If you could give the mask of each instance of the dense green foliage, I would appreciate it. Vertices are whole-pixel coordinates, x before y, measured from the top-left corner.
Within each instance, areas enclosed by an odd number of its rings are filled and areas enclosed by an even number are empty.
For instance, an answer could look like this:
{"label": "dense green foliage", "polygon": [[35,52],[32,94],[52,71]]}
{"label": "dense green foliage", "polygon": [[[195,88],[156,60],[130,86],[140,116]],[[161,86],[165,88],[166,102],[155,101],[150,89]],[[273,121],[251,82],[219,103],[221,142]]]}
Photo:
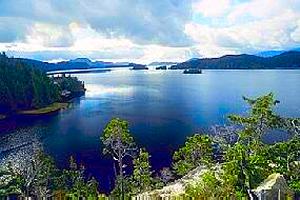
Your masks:
{"label": "dense green foliage", "polygon": [[128,122],[118,118],[114,118],[107,124],[103,132],[101,139],[104,145],[103,153],[111,155],[117,163],[118,171],[117,175],[116,188],[118,188],[119,194],[124,200],[125,190],[125,186],[124,169],[127,165],[124,165],[124,160],[127,156],[132,157],[136,149],[133,137],[131,135],[128,128]]}
{"label": "dense green foliage", "polygon": [[138,157],[134,159],[133,163],[134,171],[133,169],[132,182],[132,189],[134,193],[139,193],[151,190],[153,184],[153,180],[152,176],[150,163],[149,158],[150,157],[148,152],[142,149],[141,148]]}
{"label": "dense green foliage", "polygon": [[62,75],[63,76],[56,77],[52,77],[53,82],[55,82],[59,87],[61,91],[62,91],[66,90],[71,92],[71,97],[78,96],[84,93],[85,91],[84,84],[75,77],[68,76]]}
{"label": "dense green foliage", "polygon": [[[291,188],[295,191],[299,191],[299,171],[300,167],[299,163],[300,157],[299,152],[300,144],[300,140],[296,132],[291,132],[292,128],[287,126],[290,119],[282,117],[273,112],[274,106],[280,102],[274,99],[274,96],[271,92],[270,94],[254,99],[243,98],[250,105],[250,111],[248,116],[233,115],[229,116],[231,122],[238,125],[240,129],[237,133],[239,138],[235,143],[226,145],[224,161],[221,165],[221,169],[215,173],[210,173],[202,178],[198,183],[188,188],[188,192],[191,196],[204,195],[203,191],[209,184],[211,188],[209,191],[213,188],[219,188],[221,185],[221,190],[213,190],[212,196],[234,197],[239,198],[243,197],[249,199],[255,197],[251,190],[255,188],[272,173],[279,173],[283,175]],[[262,138],[265,134],[279,129],[284,130],[291,135],[291,139],[287,141],[274,144],[267,144],[263,142]]]}
{"label": "dense green foliage", "polygon": [[235,176],[236,178],[233,184],[239,192],[246,194],[250,189],[254,188],[266,178],[270,173],[268,165],[268,161],[265,155],[266,149],[265,150],[266,144],[263,143],[262,136],[269,131],[278,127],[281,118],[273,112],[274,106],[279,102],[274,99],[274,96],[271,92],[270,94],[260,97],[254,100],[246,98],[243,99],[249,104],[251,108],[249,116],[230,115],[229,118],[232,122],[242,126],[242,130],[238,133],[239,137],[238,141],[227,150],[226,155],[226,162],[224,166],[224,171],[227,176]]}
{"label": "dense green foliage", "polygon": [[39,108],[51,104],[59,99],[59,88],[42,72],[28,65],[17,60],[11,58],[7,58],[4,53],[0,55],[0,112],[8,112],[22,109]]}
{"label": "dense green foliage", "polygon": [[213,160],[213,143],[212,139],[208,136],[207,135],[203,135],[195,134],[194,136],[190,137],[188,137],[186,141],[184,146],[174,153],[173,158],[174,161],[173,166],[174,169],[178,175],[185,175],[185,174],[198,166],[212,164]]}
{"label": "dense green foliage", "polygon": [[278,173],[282,174],[287,179],[288,183],[292,189],[293,189],[297,192],[300,193],[300,140],[299,136],[295,136],[295,137],[288,141],[287,142],[283,142],[277,143],[268,147],[266,147],[266,156],[270,163],[274,164],[273,165],[271,170]]}
{"label": "dense green foliage", "polygon": [[18,167],[10,164],[4,169],[0,170],[0,197],[4,195],[17,194],[24,198],[27,197],[34,197],[38,199],[42,199],[45,197],[51,197],[56,191],[60,191],[68,196],[77,197],[96,197],[99,195],[98,188],[98,182],[94,178],[86,179],[84,173],[85,170],[83,166],[78,166],[73,157],[70,158],[70,167],[67,169],[60,170],[56,167],[52,158],[39,150],[30,161]]}
{"label": "dense green foliage", "polygon": [[61,183],[60,189],[64,190],[65,192],[71,196],[78,197],[76,198],[83,197],[97,197],[98,195],[98,183],[93,177],[87,181],[84,174],[85,173],[85,169],[83,165],[78,166],[78,165],[73,157],[71,156],[69,161],[70,165],[69,164],[69,169],[64,169],[61,176],[63,185]]}
{"label": "dense green foliage", "polygon": [[221,181],[217,178],[216,177],[216,172],[212,171],[208,171],[203,173],[201,180],[200,180],[194,184],[189,184],[186,189],[186,193],[190,196],[195,197],[202,197],[203,199],[207,199],[211,198],[220,199],[223,197],[224,197],[222,193],[223,188],[221,184]]}

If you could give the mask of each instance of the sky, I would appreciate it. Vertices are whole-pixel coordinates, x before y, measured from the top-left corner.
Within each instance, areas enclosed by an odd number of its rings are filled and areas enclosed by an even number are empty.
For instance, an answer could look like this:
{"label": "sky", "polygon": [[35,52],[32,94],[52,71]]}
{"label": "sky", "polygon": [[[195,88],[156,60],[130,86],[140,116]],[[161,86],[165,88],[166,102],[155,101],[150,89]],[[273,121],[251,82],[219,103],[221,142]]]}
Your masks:
{"label": "sky", "polygon": [[240,54],[244,53],[253,54],[264,51],[275,50],[288,50],[300,47],[300,0],[13,0],[0,0],[0,51],[6,51],[9,56],[24,57],[53,62],[63,60],[73,59],[77,57],[87,57],[94,60],[100,60],[120,62],[127,61],[146,63],[154,61],[183,61],[191,58],[202,57],[217,57],[228,54]]}

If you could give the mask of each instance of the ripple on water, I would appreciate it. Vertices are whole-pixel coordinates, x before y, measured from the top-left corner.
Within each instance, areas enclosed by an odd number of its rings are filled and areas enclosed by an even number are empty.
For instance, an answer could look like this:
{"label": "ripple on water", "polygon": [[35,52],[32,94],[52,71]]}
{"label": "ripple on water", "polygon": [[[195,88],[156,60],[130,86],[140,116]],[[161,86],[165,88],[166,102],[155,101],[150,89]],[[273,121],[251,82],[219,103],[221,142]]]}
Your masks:
{"label": "ripple on water", "polygon": [[38,126],[34,127],[28,128],[21,128],[12,132],[0,136],[0,167],[6,166],[8,163],[12,163],[14,167],[20,168],[21,166],[25,166],[25,164],[31,160],[34,153],[42,149],[42,145],[41,140],[45,132],[45,128]]}

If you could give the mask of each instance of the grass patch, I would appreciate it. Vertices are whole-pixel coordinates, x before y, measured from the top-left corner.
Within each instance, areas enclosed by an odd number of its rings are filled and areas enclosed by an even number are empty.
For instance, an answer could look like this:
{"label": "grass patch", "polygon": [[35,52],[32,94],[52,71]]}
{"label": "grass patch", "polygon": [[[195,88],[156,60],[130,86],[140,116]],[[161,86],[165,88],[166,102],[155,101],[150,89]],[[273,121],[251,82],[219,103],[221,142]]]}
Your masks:
{"label": "grass patch", "polygon": [[62,109],[63,109],[67,108],[69,104],[67,103],[54,103],[50,105],[49,106],[37,109],[27,110],[18,112],[20,113],[19,114],[33,115],[37,115],[46,114],[58,111]]}

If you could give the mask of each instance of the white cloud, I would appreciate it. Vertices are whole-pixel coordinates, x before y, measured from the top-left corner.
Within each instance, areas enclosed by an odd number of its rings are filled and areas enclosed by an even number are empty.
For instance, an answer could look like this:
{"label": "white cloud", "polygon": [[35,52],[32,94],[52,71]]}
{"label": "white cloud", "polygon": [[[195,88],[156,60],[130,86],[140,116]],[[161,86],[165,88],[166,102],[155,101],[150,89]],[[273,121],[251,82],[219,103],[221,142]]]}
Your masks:
{"label": "white cloud", "polygon": [[228,12],[226,16],[222,16],[225,18],[232,24],[244,23],[262,20],[270,19],[288,12],[293,12],[291,13],[299,14],[300,8],[300,1],[298,0],[249,0],[247,1],[243,1],[242,3],[236,4],[231,7],[230,12]]}
{"label": "white cloud", "polygon": [[113,49],[134,48],[138,46],[139,45],[134,44],[130,39],[124,37],[118,36],[120,37],[107,37],[107,36],[96,31],[89,26],[87,25],[82,25],[74,22],[69,25],[71,32],[75,39],[74,44],[71,48],[72,50],[77,51],[96,51],[100,49],[102,50],[109,49]]}
{"label": "white cloud", "polygon": [[[246,1],[232,0],[143,0],[138,2],[118,0],[92,0],[88,1],[70,0],[46,0],[42,2],[35,0],[20,0],[18,5],[10,1],[0,1],[1,10],[0,15],[0,51],[21,52],[17,54],[45,60],[73,58],[77,56],[85,56],[95,59],[147,62],[160,60],[180,61],[195,57],[205,56],[210,57],[221,56],[225,54],[250,53],[266,50],[285,50],[300,47],[300,0],[250,0]],[[69,9],[65,9],[67,4]]]}
{"label": "white cloud", "polygon": [[[31,22],[34,24],[51,24],[59,26],[66,26],[75,21],[89,26],[98,32],[108,37],[112,36],[121,37],[125,37],[133,41],[138,44],[155,44],[167,46],[180,47],[190,45],[190,41],[182,31],[186,22],[190,20],[191,0],[165,0],[153,1],[143,0],[135,1],[113,0],[91,0],[87,1],[77,0],[18,0],[18,3],[11,1],[0,1],[0,23],[1,17],[20,18]],[[20,30],[20,35],[26,35],[26,32]],[[2,37],[0,40],[5,41],[12,38],[6,38]],[[14,25],[14,20],[7,23]]]}
{"label": "white cloud", "polygon": [[199,51],[193,47],[184,47],[178,48],[166,47],[158,45],[149,45],[143,49],[144,54],[140,59],[139,57],[139,61],[145,63],[149,63],[155,61],[170,61],[181,62],[186,60],[190,58],[200,57]]}
{"label": "white cloud", "polygon": [[288,9],[289,11],[289,4],[287,7],[286,0],[252,0],[237,5],[233,7],[232,11],[230,13],[227,17],[230,22],[233,23],[242,22],[243,24],[246,20],[246,22],[250,20],[251,21],[261,19],[266,19],[270,18],[287,11]]}
{"label": "white cloud", "polygon": [[35,23],[37,24],[34,24],[29,33],[27,36],[27,42],[31,44],[35,44],[42,45],[46,47],[67,47],[72,46],[73,42],[74,39],[72,34],[71,33],[69,28],[65,26],[60,26],[49,24]]}
{"label": "white cloud", "polygon": [[[211,1],[201,1],[198,5],[198,11],[202,13],[204,16],[209,17],[213,20],[217,17],[223,20],[220,24],[210,24],[199,21],[187,23],[185,27],[185,33],[191,37],[198,44],[197,47],[204,56],[213,57],[226,54],[251,53],[267,50],[287,50],[300,46],[300,11],[296,8],[300,8],[300,1],[290,0],[252,0],[241,3],[232,5],[228,8],[228,2],[222,3],[226,5],[219,9],[219,5],[215,2]],[[210,8],[214,8],[216,4],[216,13],[210,12]]]}
{"label": "white cloud", "polygon": [[231,3],[232,3],[231,0],[201,0],[197,2],[194,2],[193,7],[194,12],[197,12],[201,14],[206,17],[218,17],[222,16],[227,12],[230,7]]}
{"label": "white cloud", "polygon": [[291,37],[296,43],[300,43],[300,19],[298,19],[296,27],[292,33],[291,32]]}
{"label": "white cloud", "polygon": [[[299,34],[299,25],[298,21],[300,18],[300,14],[288,11],[279,15],[261,20],[252,21],[247,23],[234,25],[226,27],[212,27],[208,25],[204,25],[194,22],[187,24],[185,30],[186,34],[191,36],[200,46],[204,55],[207,56],[212,56],[230,52],[235,53],[252,53],[256,51],[275,49],[287,49],[292,48],[297,45]],[[210,51],[215,48],[214,52]]]}

